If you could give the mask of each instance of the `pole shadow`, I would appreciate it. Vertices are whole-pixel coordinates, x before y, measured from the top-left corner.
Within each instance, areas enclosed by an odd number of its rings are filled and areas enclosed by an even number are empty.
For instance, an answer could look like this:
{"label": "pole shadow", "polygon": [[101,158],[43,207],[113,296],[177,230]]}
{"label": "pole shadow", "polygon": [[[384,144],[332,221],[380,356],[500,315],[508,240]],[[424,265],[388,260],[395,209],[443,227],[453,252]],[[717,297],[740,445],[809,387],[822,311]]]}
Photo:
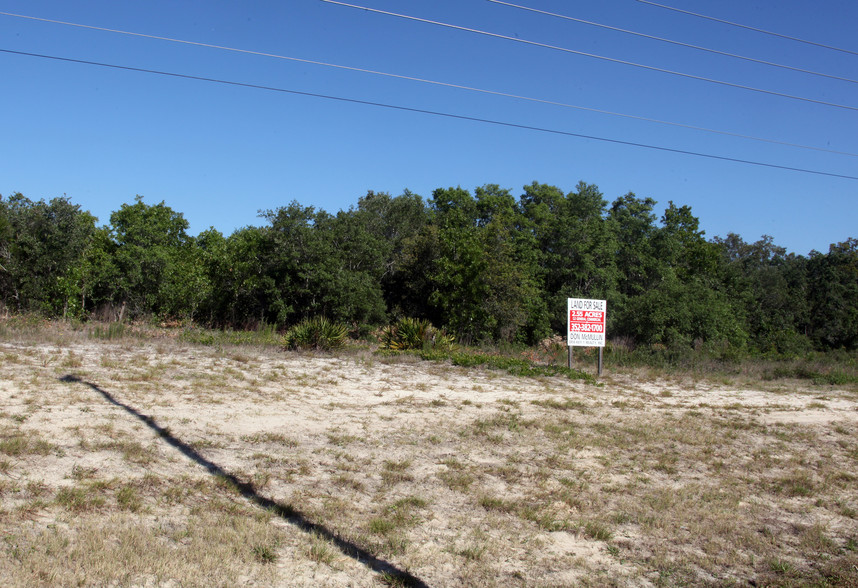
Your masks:
{"label": "pole shadow", "polygon": [[226,480],[247,500],[272,513],[307,533],[313,533],[327,540],[339,549],[342,553],[385,577],[390,585],[418,588],[429,588],[427,584],[406,570],[402,570],[387,561],[376,556],[352,542],[337,535],[323,525],[310,521],[299,511],[290,505],[284,505],[258,493],[252,484],[243,481],[217,464],[205,458],[192,447],[176,437],[167,428],[159,426],[152,417],[141,413],[132,407],[119,401],[106,391],[93,384],[74,375],[68,374],[58,379],[65,383],[78,383],[87,386],[102,396],[105,400],[129,413],[157,433],[159,437],[193,461],[202,466],[211,474]]}

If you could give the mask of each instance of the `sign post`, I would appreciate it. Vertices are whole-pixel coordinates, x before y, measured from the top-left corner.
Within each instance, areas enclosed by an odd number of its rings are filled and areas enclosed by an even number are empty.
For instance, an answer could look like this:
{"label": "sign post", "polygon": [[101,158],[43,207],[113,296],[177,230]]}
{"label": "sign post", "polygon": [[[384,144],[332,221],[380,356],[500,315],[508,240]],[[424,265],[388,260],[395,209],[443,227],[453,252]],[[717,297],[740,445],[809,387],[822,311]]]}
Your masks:
{"label": "sign post", "polygon": [[568,325],[567,342],[569,349],[568,363],[571,368],[572,346],[599,347],[598,368],[598,374],[602,375],[602,367],[603,351],[606,339],[606,301],[602,300],[569,298],[567,306]]}

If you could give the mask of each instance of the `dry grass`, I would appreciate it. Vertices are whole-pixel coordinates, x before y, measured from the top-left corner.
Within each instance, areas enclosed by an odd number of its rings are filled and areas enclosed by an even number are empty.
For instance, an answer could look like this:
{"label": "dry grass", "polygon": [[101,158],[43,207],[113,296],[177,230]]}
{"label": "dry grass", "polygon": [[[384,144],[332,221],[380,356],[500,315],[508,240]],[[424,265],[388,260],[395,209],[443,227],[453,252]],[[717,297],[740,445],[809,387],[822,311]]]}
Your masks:
{"label": "dry grass", "polygon": [[81,331],[33,328],[0,337],[0,407],[0,584],[5,586],[106,585],[259,586],[683,586],[687,585],[856,586],[858,582],[858,402],[853,389],[824,385],[747,381],[741,386],[701,378],[677,380],[639,373],[609,374],[597,385],[560,378],[517,378],[502,373],[351,352],[340,356],[287,353],[252,345],[216,346],[137,336],[130,329],[93,338]]}

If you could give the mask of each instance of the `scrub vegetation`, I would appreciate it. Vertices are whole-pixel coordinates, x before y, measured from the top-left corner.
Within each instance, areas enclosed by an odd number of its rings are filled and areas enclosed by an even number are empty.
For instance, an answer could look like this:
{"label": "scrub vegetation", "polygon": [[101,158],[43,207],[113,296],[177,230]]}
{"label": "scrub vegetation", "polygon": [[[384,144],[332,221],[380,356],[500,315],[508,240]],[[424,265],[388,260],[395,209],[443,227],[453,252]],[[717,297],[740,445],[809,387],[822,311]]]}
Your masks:
{"label": "scrub vegetation", "polygon": [[[788,253],[765,236],[752,243],[735,234],[707,239],[690,207],[669,203],[659,218],[654,200],[629,193],[609,203],[596,186],[581,182],[570,192],[534,182],[518,195],[491,183],[469,192],[460,188],[436,189],[428,200],[407,191],[399,196],[369,192],[352,207],[334,214],[295,202],[261,213],[262,225],[244,227],[225,237],[213,228],[191,237],[186,219],[164,203],[148,204],[141,197],[120,207],[103,226],[67,198],[33,201],[18,193],[0,200],[0,313],[36,313],[45,317],[122,323],[139,320],[221,329],[237,340],[241,331],[288,333],[292,346],[336,346],[344,329],[355,339],[374,334],[392,349],[422,346],[425,339],[469,345],[534,344],[565,332],[566,298],[607,299],[607,332],[614,345],[657,362],[687,361],[687,357],[802,357],[813,351],[854,350],[858,344],[858,240],[853,238],[805,256]],[[100,337],[120,335],[122,326],[109,326]]]}

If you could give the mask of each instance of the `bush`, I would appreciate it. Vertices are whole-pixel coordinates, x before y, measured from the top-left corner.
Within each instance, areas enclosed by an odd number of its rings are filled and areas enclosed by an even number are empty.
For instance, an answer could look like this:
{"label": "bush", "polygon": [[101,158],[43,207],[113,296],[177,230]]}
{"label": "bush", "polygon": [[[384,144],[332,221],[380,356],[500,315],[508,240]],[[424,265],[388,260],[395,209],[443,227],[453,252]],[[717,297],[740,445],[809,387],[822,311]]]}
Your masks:
{"label": "bush", "polygon": [[381,348],[397,351],[431,349],[450,349],[453,345],[453,339],[442,330],[437,329],[428,321],[424,319],[402,318],[395,324],[384,328],[381,337]]}
{"label": "bush", "polygon": [[348,327],[341,323],[331,321],[324,317],[316,317],[310,319],[306,319],[290,329],[285,336],[285,345],[290,348],[329,350],[343,347],[348,337]]}

